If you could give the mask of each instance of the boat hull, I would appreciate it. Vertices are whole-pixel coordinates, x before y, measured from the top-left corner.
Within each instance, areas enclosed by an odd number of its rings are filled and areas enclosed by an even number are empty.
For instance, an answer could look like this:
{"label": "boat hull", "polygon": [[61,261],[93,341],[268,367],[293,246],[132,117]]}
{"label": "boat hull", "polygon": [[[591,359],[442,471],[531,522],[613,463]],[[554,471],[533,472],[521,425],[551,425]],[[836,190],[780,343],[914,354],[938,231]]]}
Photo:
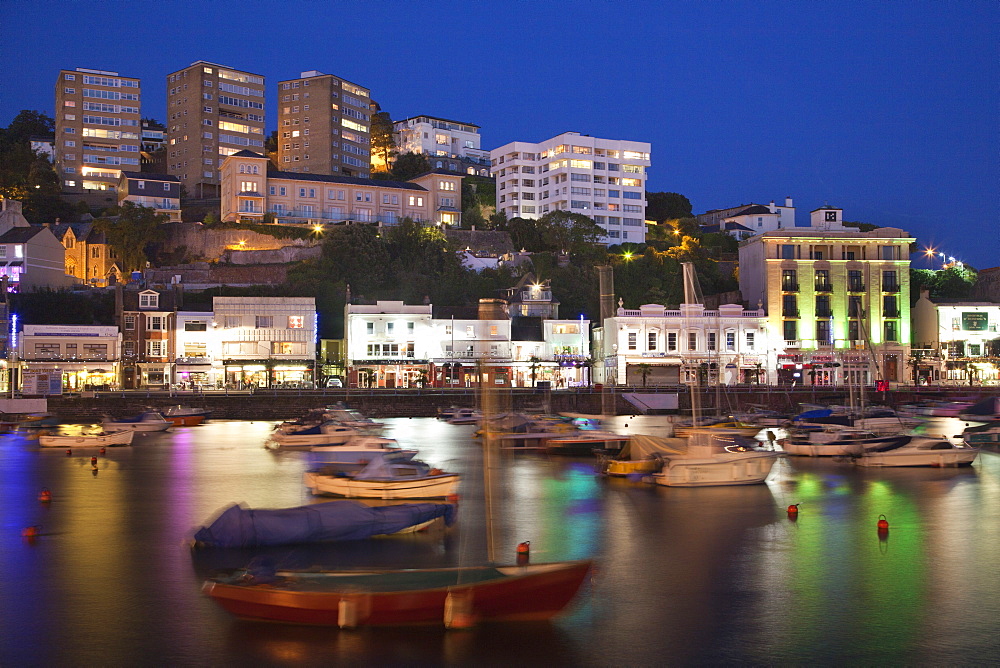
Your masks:
{"label": "boat hull", "polygon": [[304,476],[304,482],[314,495],[328,495],[349,498],[403,499],[417,499],[444,498],[457,493],[459,482],[459,474],[444,474],[409,480],[355,480],[349,477],[333,476],[307,472]]}
{"label": "boat hull", "polygon": [[40,447],[89,447],[112,446],[126,446],[131,444],[135,432],[124,430],[104,435],[39,435],[39,443]]}
{"label": "boat hull", "polygon": [[164,418],[175,426],[196,426],[202,424],[205,419],[205,415],[189,415],[171,416],[169,415]]}
{"label": "boat hull", "polygon": [[846,456],[859,451],[868,451],[898,446],[908,440],[908,436],[898,435],[888,436],[867,440],[834,440],[826,442],[814,442],[801,439],[787,439],[782,447],[785,452],[790,455],[815,457],[834,456]]}
{"label": "boat hull", "polygon": [[[549,619],[560,613],[573,599],[591,568],[590,560],[547,564],[481,569],[457,568],[362,574],[347,573],[307,574],[295,580],[296,590],[282,588],[278,585],[228,584],[210,580],[202,590],[229,612],[243,619],[323,626],[385,626],[445,623],[449,609],[459,598],[468,604],[470,617],[478,621],[528,621]],[[330,589],[309,590],[309,581],[317,582],[340,581]],[[430,583],[430,587],[384,588],[404,581]],[[345,623],[345,609],[350,611],[350,623]]]}
{"label": "boat hull", "polygon": [[741,457],[712,459],[689,459],[679,458],[670,460],[665,463],[660,473],[654,475],[654,481],[660,485],[676,487],[689,487],[758,484],[765,481],[778,457],[777,453],[763,452]]}
{"label": "boat hull", "polygon": [[920,467],[951,468],[972,465],[979,453],[979,449],[971,448],[966,448],[943,450],[926,450],[901,448],[895,451],[867,453],[855,460],[857,465],[865,467]]}
{"label": "boat hull", "polygon": [[102,423],[102,427],[107,431],[122,431],[124,430],[138,432],[156,432],[165,431],[174,425],[170,422],[165,420],[163,423],[153,422],[122,423],[110,422]]}

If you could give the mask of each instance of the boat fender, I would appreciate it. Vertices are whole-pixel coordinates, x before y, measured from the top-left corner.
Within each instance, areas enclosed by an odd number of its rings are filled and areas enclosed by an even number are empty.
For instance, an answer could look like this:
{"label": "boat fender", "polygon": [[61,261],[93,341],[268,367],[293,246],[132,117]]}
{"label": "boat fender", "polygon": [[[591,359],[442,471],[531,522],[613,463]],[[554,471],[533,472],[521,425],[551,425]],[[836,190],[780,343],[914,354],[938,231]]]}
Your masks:
{"label": "boat fender", "polygon": [[459,495],[455,493],[451,493],[446,498],[447,502],[451,504],[457,505],[459,501]]}
{"label": "boat fender", "polygon": [[530,557],[530,541],[525,541],[518,544],[516,549],[517,561],[517,565],[527,565]]}
{"label": "boat fender", "polygon": [[103,455],[106,453],[106,449],[105,447],[101,447],[99,452],[100,452],[101,455]]}
{"label": "boat fender", "polygon": [[98,462],[98,458],[96,456],[92,456],[91,461],[92,466],[96,466]]}
{"label": "boat fender", "polygon": [[431,468],[429,471],[429,475],[434,476],[440,475],[444,472],[440,469],[436,468]]}
{"label": "boat fender", "polygon": [[47,488],[43,488],[40,493],[39,497],[39,501],[44,503],[51,502],[52,498],[51,492]]}
{"label": "boat fender", "polygon": [[880,513],[877,523],[877,529],[879,533],[888,532],[889,528],[889,524],[885,515]]}
{"label": "boat fender", "polygon": [[444,615],[444,624],[447,629],[470,629],[476,624],[477,619],[473,609],[473,599],[471,591],[463,591],[453,590],[448,592],[445,602]]}

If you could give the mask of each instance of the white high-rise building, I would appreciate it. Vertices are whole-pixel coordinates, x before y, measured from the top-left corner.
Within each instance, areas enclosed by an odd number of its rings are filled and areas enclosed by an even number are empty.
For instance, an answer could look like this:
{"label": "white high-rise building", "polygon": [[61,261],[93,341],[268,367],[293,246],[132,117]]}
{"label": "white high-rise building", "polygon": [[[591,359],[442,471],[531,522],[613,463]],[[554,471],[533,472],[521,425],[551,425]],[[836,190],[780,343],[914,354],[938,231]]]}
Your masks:
{"label": "white high-rise building", "polygon": [[512,142],[490,151],[492,171],[497,183],[497,210],[505,212],[508,218],[518,217],[534,219],[554,210],[562,210],[589,216],[606,232],[602,242],[612,245],[625,242],[642,243],[645,239],[645,188],[650,159],[650,144],[646,142],[604,139],[573,132],[567,132],[539,143]]}

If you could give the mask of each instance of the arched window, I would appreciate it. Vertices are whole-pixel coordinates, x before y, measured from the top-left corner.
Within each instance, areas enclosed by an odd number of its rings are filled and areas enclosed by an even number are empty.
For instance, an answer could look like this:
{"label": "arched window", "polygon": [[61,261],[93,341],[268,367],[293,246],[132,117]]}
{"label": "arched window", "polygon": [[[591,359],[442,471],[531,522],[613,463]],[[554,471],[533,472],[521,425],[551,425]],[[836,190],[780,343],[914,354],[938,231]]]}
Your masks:
{"label": "arched window", "polygon": [[258,165],[254,165],[253,168],[253,174],[259,174],[259,167]]}
{"label": "arched window", "polygon": [[245,165],[241,164],[239,170],[239,171],[241,174],[246,173],[246,170]]}
{"label": "arched window", "polygon": [[436,168],[442,168],[443,166],[443,161],[436,161]]}

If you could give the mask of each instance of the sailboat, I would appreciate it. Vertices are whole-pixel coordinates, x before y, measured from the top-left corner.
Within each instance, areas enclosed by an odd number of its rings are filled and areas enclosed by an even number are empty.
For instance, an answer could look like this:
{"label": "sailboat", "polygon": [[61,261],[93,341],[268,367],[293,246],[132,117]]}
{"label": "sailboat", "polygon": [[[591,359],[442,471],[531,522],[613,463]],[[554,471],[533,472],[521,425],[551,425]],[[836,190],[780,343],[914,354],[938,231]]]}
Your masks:
{"label": "sailboat", "polygon": [[[525,621],[549,619],[563,611],[575,597],[592,567],[591,559],[549,563],[496,565],[492,515],[492,488],[499,473],[496,444],[489,438],[483,438],[489,564],[441,568],[357,571],[279,571],[266,567],[245,570],[230,577],[208,580],[202,590],[228,611],[243,619],[350,628],[365,626],[408,625],[442,622],[447,628],[464,628],[480,621]],[[495,390],[481,391],[484,406],[489,406]]]}

